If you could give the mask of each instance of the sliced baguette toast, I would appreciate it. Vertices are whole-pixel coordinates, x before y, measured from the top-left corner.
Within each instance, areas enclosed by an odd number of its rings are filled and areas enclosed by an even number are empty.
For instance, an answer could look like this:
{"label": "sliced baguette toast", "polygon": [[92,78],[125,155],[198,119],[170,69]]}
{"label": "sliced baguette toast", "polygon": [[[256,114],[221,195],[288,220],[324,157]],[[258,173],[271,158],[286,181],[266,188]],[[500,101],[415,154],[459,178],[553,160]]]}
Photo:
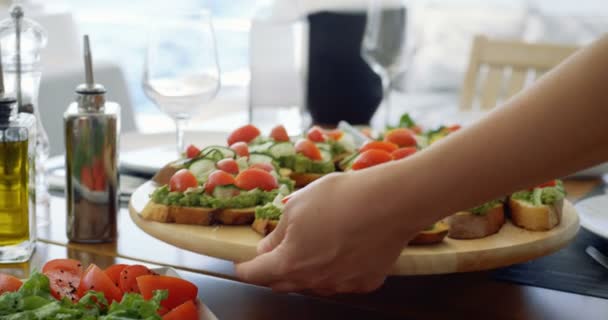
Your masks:
{"label": "sliced baguette toast", "polygon": [[321,174],[309,173],[299,173],[293,172],[290,174],[290,178],[295,181],[295,187],[298,188],[304,187],[309,184],[325,175]]}
{"label": "sliced baguette toast", "polygon": [[252,225],[252,228],[258,233],[263,236],[267,235],[275,229],[279,222],[279,220],[259,219],[255,219]]}
{"label": "sliced baguette toast", "polygon": [[509,199],[509,203],[511,215],[511,219],[514,224],[525,229],[535,231],[544,231],[552,229],[560,223],[562,219],[563,205],[563,200],[558,201],[552,205],[547,205],[535,206],[522,200]]}
{"label": "sliced baguette toast", "polygon": [[407,244],[412,245],[423,245],[436,244],[442,242],[445,237],[448,233],[449,228],[447,223],[440,221],[435,224],[432,229],[419,232],[414,239],[413,239]]}
{"label": "sliced baguette toast", "polygon": [[192,224],[201,225],[210,225],[213,221],[216,209],[206,208],[184,207],[170,206],[159,204],[149,201],[142,211],[141,214],[144,219],[149,220],[166,223]]}
{"label": "sliced baguette toast", "polygon": [[446,219],[449,228],[448,237],[456,239],[473,239],[482,238],[497,233],[503,225],[505,221],[504,204],[500,204],[490,209],[484,215],[476,215],[470,212],[464,211],[456,213]]}
{"label": "sliced baguette toast", "polygon": [[197,225],[210,225],[214,223],[219,223],[227,225],[242,225],[249,224],[254,220],[255,214],[255,208],[235,209],[220,209],[193,207],[170,206],[159,204],[149,201],[145,208],[142,210],[141,215],[144,219],[149,220],[166,223],[190,224]]}

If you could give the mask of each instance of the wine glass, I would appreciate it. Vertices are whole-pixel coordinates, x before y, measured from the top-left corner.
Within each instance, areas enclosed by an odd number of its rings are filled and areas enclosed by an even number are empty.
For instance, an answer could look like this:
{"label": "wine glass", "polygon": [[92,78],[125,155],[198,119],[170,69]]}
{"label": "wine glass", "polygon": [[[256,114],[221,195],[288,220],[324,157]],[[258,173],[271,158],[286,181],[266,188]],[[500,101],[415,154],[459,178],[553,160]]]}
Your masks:
{"label": "wine glass", "polygon": [[368,0],[367,21],[362,44],[362,56],[382,80],[383,90],[383,101],[385,112],[385,125],[389,125],[391,112],[390,97],[393,82],[397,76],[403,75],[407,69],[417,49],[412,30],[408,26],[408,12],[405,0],[382,1]]}
{"label": "wine glass", "polygon": [[184,151],[183,135],[184,127],[190,118],[195,115],[202,105],[211,101],[216,96],[220,86],[220,71],[218,61],[214,31],[210,13],[206,11],[173,14],[169,14],[153,26],[149,34],[143,77],[143,88],[145,93],[160,109],[174,120],[176,128],[176,140],[178,156]]}

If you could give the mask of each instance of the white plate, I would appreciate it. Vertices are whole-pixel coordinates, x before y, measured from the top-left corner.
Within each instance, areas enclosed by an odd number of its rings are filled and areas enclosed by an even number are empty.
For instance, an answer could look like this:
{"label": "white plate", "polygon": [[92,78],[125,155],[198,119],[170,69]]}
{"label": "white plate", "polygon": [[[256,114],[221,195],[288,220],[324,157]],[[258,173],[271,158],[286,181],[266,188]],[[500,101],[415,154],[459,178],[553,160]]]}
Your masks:
{"label": "white plate", "polygon": [[581,224],[584,228],[597,235],[606,239],[608,239],[608,195],[598,195],[578,202],[575,206],[579,214]]}
{"label": "white plate", "polygon": [[[217,318],[209,308],[199,299],[197,299],[197,305],[199,312],[199,320],[217,320]],[[180,275],[172,268],[163,267],[159,268],[155,268],[151,269],[151,270],[159,274],[174,277],[181,278]]]}

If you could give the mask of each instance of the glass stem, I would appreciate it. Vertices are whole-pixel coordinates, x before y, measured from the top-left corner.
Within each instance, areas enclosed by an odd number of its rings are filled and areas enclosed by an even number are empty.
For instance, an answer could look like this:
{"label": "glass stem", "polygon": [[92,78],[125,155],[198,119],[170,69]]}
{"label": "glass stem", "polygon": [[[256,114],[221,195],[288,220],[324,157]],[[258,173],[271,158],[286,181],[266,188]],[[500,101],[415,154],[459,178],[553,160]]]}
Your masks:
{"label": "glass stem", "polygon": [[181,156],[184,150],[184,129],[187,123],[188,119],[182,118],[177,118],[175,119],[176,131],[176,141],[178,157],[182,157]]}

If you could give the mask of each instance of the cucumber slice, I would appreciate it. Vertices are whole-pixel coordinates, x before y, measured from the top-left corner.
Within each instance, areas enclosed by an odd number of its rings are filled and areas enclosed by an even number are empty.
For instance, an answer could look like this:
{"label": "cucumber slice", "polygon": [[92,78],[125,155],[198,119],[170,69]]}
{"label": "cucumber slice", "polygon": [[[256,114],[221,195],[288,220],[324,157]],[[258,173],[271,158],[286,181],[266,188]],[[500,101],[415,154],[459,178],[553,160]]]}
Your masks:
{"label": "cucumber slice", "polygon": [[250,165],[258,163],[268,163],[273,164],[274,158],[266,154],[260,153],[250,153],[249,158],[249,163]]}
{"label": "cucumber slice", "polygon": [[211,160],[215,162],[217,162],[225,158],[222,152],[218,150],[214,149],[209,151],[201,158]]}
{"label": "cucumber slice", "polygon": [[331,150],[331,146],[327,143],[319,142],[314,144],[321,150],[324,150],[330,152]]}
{"label": "cucumber slice", "polygon": [[220,199],[223,199],[230,198],[239,194],[240,193],[240,189],[233,185],[226,185],[224,186],[216,186],[213,191],[213,197]]}
{"label": "cucumber slice", "polygon": [[342,170],[350,168],[352,165],[352,164],[359,154],[360,153],[355,153],[342,160],[339,164],[339,166]]}
{"label": "cucumber slice", "polygon": [[216,150],[220,152],[223,156],[223,158],[233,158],[233,160],[236,156],[236,152],[233,150],[227,147],[221,146],[209,146],[200,151],[204,158],[205,156],[214,150]]}
{"label": "cucumber slice", "polygon": [[269,149],[276,143],[272,141],[271,141],[260,144],[253,145],[249,145],[249,152],[252,153],[265,153],[269,152]]}
{"label": "cucumber slice", "polygon": [[332,151],[321,149],[320,148],[320,152],[322,157],[322,162],[326,162],[333,161],[333,156],[331,152]]}
{"label": "cucumber slice", "polygon": [[248,162],[247,157],[240,157],[236,159],[236,161],[240,172],[241,171],[247,169],[249,166]]}
{"label": "cucumber slice", "polygon": [[204,159],[206,158],[194,161],[190,166],[189,169],[194,175],[198,180],[206,180],[208,175],[214,170],[216,169],[215,165],[215,161],[211,159]]}
{"label": "cucumber slice", "polygon": [[276,159],[279,159],[280,157],[287,156],[292,156],[296,154],[294,144],[290,142],[278,142],[280,143],[276,143],[270,147],[268,151],[269,151],[270,155]]}

